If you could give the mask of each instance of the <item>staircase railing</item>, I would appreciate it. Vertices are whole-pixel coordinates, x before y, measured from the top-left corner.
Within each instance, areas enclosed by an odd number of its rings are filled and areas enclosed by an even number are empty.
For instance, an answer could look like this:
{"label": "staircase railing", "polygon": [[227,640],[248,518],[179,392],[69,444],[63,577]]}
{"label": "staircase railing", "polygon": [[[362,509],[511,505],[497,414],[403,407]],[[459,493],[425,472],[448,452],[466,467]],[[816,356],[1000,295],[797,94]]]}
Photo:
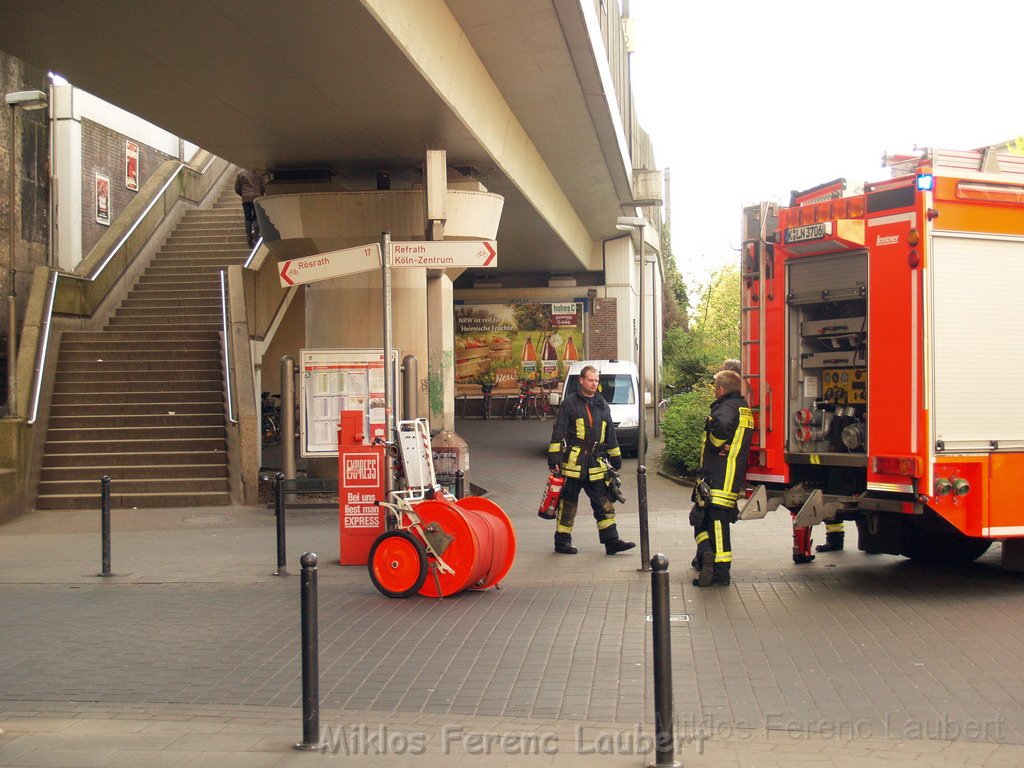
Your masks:
{"label": "staircase railing", "polygon": [[[142,189],[136,203],[142,209],[127,222],[119,235],[114,231],[104,238],[72,274],[49,268],[37,268],[35,280],[45,279],[47,283],[45,305],[38,323],[38,334],[32,340],[24,333],[21,355],[30,355],[33,362],[32,381],[27,393],[29,401],[24,412],[29,414],[28,425],[34,425],[37,420],[54,312],[90,318],[179,198],[198,201],[212,188],[214,180],[205,175],[216,162],[223,166],[214,176],[218,177],[229,164],[204,150],[188,164],[170,161],[166,175],[157,173]],[[194,172],[188,177],[182,175],[185,169]],[[106,245],[110,238],[116,240],[112,245]]]}
{"label": "staircase railing", "polygon": [[225,374],[225,385],[227,404],[227,416],[229,421],[233,426],[238,423],[234,413],[233,390],[231,375],[232,359],[229,348],[230,339],[228,321],[228,310],[225,281],[225,271],[221,269],[219,273],[220,283],[220,292],[222,308],[222,358]]}

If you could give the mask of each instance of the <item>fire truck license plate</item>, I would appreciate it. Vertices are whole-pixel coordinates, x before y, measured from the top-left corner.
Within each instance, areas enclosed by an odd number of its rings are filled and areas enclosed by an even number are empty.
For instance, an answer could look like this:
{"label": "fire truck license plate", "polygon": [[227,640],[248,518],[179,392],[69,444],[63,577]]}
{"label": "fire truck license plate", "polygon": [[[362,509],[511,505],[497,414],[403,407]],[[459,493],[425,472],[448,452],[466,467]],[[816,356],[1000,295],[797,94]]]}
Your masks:
{"label": "fire truck license plate", "polygon": [[811,240],[821,239],[831,234],[831,222],[823,222],[815,224],[797,227],[785,230],[785,243],[793,243]]}

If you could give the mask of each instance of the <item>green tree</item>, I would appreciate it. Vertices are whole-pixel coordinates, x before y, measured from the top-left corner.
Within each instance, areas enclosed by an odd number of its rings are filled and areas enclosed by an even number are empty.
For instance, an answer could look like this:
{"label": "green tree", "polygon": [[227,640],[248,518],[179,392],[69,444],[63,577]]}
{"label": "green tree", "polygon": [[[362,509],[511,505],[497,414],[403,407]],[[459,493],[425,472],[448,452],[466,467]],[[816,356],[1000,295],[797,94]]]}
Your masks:
{"label": "green tree", "polygon": [[704,421],[714,397],[711,379],[725,358],[739,358],[740,292],[739,266],[729,265],[712,274],[707,284],[698,289],[687,328],[674,328],[665,335],[663,365],[666,383],[674,385],[679,393],[672,399],[663,421],[663,433],[665,437],[665,451],[662,458],[668,468],[690,475],[698,469]]}

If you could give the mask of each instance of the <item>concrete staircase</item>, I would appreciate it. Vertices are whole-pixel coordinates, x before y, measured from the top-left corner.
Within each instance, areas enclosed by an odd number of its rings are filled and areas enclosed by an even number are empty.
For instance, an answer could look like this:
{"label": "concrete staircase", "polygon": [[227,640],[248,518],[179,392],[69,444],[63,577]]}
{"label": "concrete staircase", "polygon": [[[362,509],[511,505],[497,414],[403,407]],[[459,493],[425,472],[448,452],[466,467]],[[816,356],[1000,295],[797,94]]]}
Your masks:
{"label": "concrete staircase", "polygon": [[36,506],[40,509],[99,508],[102,475],[111,476],[111,507],[209,506],[229,504],[223,388],[219,270],[244,261],[248,252],[240,200],[228,187],[210,210],[187,211],[101,332],[65,332],[62,336]]}

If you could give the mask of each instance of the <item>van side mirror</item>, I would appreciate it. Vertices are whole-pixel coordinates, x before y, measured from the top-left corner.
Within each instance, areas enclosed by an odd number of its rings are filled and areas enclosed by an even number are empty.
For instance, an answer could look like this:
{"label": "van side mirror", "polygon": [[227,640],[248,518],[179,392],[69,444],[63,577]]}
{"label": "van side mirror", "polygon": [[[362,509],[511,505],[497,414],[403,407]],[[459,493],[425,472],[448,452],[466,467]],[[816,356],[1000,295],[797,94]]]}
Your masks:
{"label": "van side mirror", "polygon": [[561,394],[556,392],[551,392],[549,395],[549,404],[554,407],[559,407],[561,399]]}
{"label": "van side mirror", "polygon": [[653,402],[652,395],[650,391],[644,391],[644,403],[645,407],[651,407]]}

